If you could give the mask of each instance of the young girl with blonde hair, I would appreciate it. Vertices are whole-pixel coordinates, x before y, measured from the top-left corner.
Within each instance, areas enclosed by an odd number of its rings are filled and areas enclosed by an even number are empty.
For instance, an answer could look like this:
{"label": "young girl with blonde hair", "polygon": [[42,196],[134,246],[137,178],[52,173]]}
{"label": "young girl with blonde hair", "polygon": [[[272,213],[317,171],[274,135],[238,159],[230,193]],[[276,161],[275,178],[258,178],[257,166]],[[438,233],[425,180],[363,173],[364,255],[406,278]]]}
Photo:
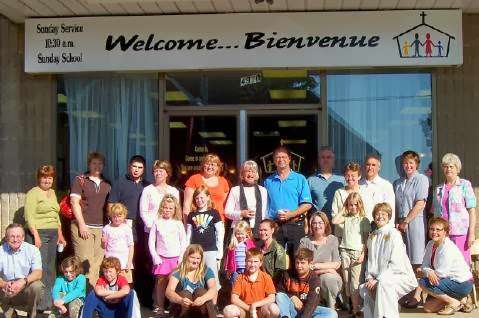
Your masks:
{"label": "young girl with blonde hair", "polygon": [[109,210],[108,215],[110,220],[110,224],[104,226],[102,233],[102,244],[105,250],[105,257],[115,257],[119,259],[121,264],[121,274],[127,279],[129,284],[133,282],[132,269],[133,271],[133,263],[134,245],[133,232],[131,226],[126,223],[126,217],[128,212],[126,206],[120,203],[114,203]]}
{"label": "young girl with blonde hair", "polygon": [[166,296],[170,301],[172,305],[171,312],[173,317],[184,317],[189,313],[196,311],[203,317],[215,318],[217,313],[213,301],[217,296],[216,280],[212,269],[207,267],[205,263],[203,248],[197,244],[192,244],[187,247],[182,260],[177,269],[171,274],[166,290]]}
{"label": "young girl with blonde hair", "polygon": [[236,279],[239,274],[244,273],[246,266],[246,252],[250,249],[255,247],[255,243],[252,239],[252,231],[247,221],[238,221],[235,226],[227,252],[225,262],[225,266],[226,274],[232,284],[234,283]]}
{"label": "young girl with blonde hair", "polygon": [[342,235],[339,247],[341,257],[343,281],[346,296],[351,299],[353,313],[355,317],[360,315],[360,302],[359,293],[360,277],[364,267],[363,265],[365,256],[367,238],[371,228],[369,220],[365,215],[364,204],[358,192],[353,192],[348,195],[345,201],[343,208],[340,212],[333,217],[332,223],[340,227]]}
{"label": "young girl with blonde hair", "polygon": [[179,202],[175,196],[171,194],[166,194],[161,201],[156,220],[154,220],[150,231],[148,244],[153,263],[153,273],[156,278],[156,282],[153,295],[154,301],[154,312],[160,316],[164,314],[164,307],[165,291],[170,273],[176,268],[182,255],[187,245],[186,238],[186,234],[182,220],[182,214],[180,208]]}

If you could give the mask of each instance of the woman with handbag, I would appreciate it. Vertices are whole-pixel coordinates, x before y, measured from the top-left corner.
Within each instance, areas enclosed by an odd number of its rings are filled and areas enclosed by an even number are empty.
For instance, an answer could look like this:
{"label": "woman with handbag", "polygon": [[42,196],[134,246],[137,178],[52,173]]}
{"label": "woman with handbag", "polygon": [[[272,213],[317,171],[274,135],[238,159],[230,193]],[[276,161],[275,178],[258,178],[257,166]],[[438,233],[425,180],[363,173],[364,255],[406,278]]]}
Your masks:
{"label": "woman with handbag", "polygon": [[103,155],[96,152],[88,154],[88,172],[75,178],[72,184],[70,194],[71,205],[75,219],[71,224],[71,231],[74,254],[82,261],[83,271],[89,280],[90,284],[94,286],[99,276],[99,272],[104,253],[101,246],[102,230],[104,222],[106,207],[106,200],[111,188],[110,184],[102,175],[105,159]]}
{"label": "woman with handbag", "polygon": [[[61,226],[59,215],[59,206],[55,192],[53,188],[55,173],[55,168],[49,164],[41,167],[37,170],[37,185],[26,194],[26,199],[24,208],[25,212],[26,227],[29,233],[27,237],[30,242],[40,249],[43,270],[42,281],[45,286],[46,290],[51,290],[53,286],[55,278],[56,252],[58,244],[66,245]],[[38,310],[47,310],[52,304],[51,293],[47,292],[42,298],[42,300],[38,306]]]}

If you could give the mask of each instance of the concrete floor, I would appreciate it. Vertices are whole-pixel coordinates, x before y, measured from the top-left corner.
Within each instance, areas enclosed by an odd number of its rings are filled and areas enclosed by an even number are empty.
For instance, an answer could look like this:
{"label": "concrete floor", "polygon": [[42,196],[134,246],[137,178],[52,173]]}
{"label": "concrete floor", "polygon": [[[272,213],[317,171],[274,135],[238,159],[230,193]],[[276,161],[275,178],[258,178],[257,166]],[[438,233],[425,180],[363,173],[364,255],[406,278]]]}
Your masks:
{"label": "concrete floor", "polygon": [[[400,317],[403,318],[419,318],[436,317],[436,318],[440,317],[444,317],[445,316],[440,316],[436,314],[428,314],[424,313],[421,309],[405,309],[401,311]],[[476,309],[472,312],[467,314],[460,312],[456,313],[453,317],[470,318],[477,318],[479,317],[479,313],[478,309]],[[146,318],[151,317],[153,316],[150,311],[144,310],[142,316]],[[346,318],[350,316],[345,312],[340,312],[339,315],[340,318]]]}

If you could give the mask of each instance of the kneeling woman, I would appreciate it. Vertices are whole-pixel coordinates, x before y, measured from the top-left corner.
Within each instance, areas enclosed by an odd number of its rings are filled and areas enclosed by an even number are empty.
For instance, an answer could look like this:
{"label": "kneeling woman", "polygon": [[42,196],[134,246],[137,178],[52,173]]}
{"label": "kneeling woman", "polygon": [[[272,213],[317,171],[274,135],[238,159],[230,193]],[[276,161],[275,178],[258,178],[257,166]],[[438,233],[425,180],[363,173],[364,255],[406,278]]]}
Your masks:
{"label": "kneeling woman", "polygon": [[401,235],[392,225],[388,223],[392,215],[392,210],[388,203],[379,203],[374,207],[373,216],[377,229],[370,234],[367,242],[368,260],[367,259],[366,281],[360,288],[360,293],[364,300],[364,317],[367,318],[399,318],[398,299],[405,295],[417,287],[417,281],[408,257],[406,253],[406,248]]}
{"label": "kneeling woman", "polygon": [[186,317],[193,312],[197,312],[203,317],[213,318],[216,317],[216,308],[212,301],[217,297],[217,288],[214,273],[210,268],[206,267],[201,246],[197,244],[190,244],[184,253],[183,258],[177,270],[173,271],[169,280],[166,291],[166,296],[172,304],[172,310],[173,317]]}
{"label": "kneeling woman", "polygon": [[429,296],[424,306],[425,312],[436,312],[443,315],[450,315],[459,310],[469,312],[473,309],[471,304],[466,303],[467,295],[471,292],[473,285],[471,271],[458,247],[448,238],[449,228],[448,222],[438,216],[429,221],[429,235],[431,239],[427,245],[423,261],[422,270],[424,277],[420,280],[420,284],[423,289]]}

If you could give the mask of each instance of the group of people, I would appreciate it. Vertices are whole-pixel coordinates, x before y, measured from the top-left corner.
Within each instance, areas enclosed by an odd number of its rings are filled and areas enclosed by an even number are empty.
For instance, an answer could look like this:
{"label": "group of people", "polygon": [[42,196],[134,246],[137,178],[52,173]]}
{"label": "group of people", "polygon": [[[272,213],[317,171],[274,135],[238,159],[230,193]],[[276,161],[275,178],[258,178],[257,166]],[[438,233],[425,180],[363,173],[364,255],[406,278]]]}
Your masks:
{"label": "group of people", "polygon": [[[145,179],[145,159],[138,155],[131,157],[126,175],[110,184],[101,173],[106,159],[99,153],[88,154],[88,172],[74,177],[69,195],[74,218],[70,227],[74,256],[65,258],[60,265],[61,276],[56,277],[57,248],[66,246],[56,195],[53,189],[55,171],[52,166],[40,166],[37,177],[38,185],[27,193],[25,208],[25,231],[20,224],[11,224],[7,229],[0,253],[0,304],[6,317],[11,317],[14,306],[25,303],[34,318],[37,311],[51,310],[50,316],[91,317],[96,310],[102,317],[139,316],[137,296],[146,305],[152,299],[153,312],[159,317],[166,316],[166,300],[170,303],[169,312],[173,317],[184,317],[199,311],[202,316],[215,317],[218,313],[218,291],[222,288],[230,293],[230,304],[224,307],[223,314],[228,317],[336,317],[336,310],[340,304],[356,317],[399,317],[399,302],[408,308],[420,305],[424,294],[430,295],[424,305],[425,311],[443,314],[473,310],[467,298],[472,288],[472,275],[470,271],[470,247],[474,241],[476,199],[470,182],[459,177],[461,162],[455,154],[446,154],[442,160],[444,182],[431,192],[428,177],[418,172],[420,157],[413,151],[403,152],[401,161],[404,174],[392,184],[379,176],[381,160],[377,155],[367,155],[363,167],[353,162],[346,164],[343,175],[334,174],[334,153],[329,147],[321,148],[318,158],[319,171],[308,178],[290,169],[290,152],[284,147],[279,147],[272,152],[276,171],[259,186],[260,170],[255,161],[249,160],[241,164],[239,184],[233,187],[221,176],[222,162],[216,154],[205,155],[199,172],[188,178],[182,196],[178,189],[168,184],[173,169],[168,161],[153,161],[153,184]],[[434,201],[431,217],[425,209],[428,198]]]}

